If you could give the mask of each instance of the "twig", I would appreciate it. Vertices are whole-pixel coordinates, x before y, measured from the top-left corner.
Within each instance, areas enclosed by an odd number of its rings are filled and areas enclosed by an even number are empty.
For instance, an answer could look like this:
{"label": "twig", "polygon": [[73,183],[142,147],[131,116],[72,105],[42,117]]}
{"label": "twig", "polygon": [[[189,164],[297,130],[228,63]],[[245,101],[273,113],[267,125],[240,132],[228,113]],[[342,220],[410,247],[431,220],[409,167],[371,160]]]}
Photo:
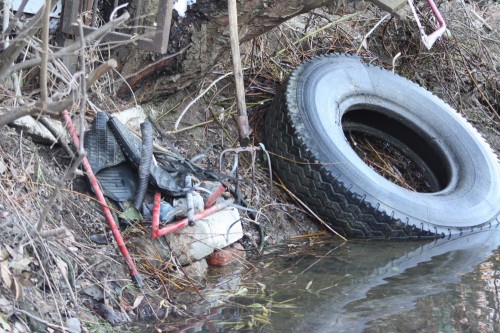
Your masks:
{"label": "twig", "polygon": [[85,68],[86,61],[86,57],[85,50],[86,46],[85,39],[85,35],[83,29],[83,23],[81,19],[78,19],[77,21],[79,29],[80,41],[80,71],[81,75],[80,82],[80,101],[79,105],[80,113],[80,131],[79,135],[80,141],[80,145],[78,148],[78,153],[81,157],[84,153],[84,149],[85,117],[87,101],[87,92],[86,67]]}
{"label": "twig", "polygon": [[356,53],[358,55],[367,39],[377,28],[380,24],[384,22],[387,18],[391,16],[391,14],[386,14],[385,16],[380,19],[370,31],[366,34],[365,35],[360,43]]}
{"label": "twig", "polygon": [[22,314],[27,316],[34,320],[35,320],[45,325],[58,329],[63,330],[63,332],[80,333],[76,331],[66,327],[51,323],[22,309],[14,308],[13,307],[13,311],[17,314]]}
{"label": "twig", "polygon": [[91,86],[101,77],[107,72],[117,67],[117,61],[114,59],[109,59],[108,61],[102,64],[97,68],[88,76],[86,85],[89,87]]}
{"label": "twig", "polygon": [[39,233],[42,238],[63,238],[67,237],[67,230],[65,227],[61,227],[59,228],[43,231]]}
{"label": "twig", "polygon": [[401,52],[398,52],[394,57],[392,60],[392,73],[395,73],[395,68],[397,59],[401,56]]}
{"label": "twig", "polygon": [[[308,34],[294,42],[290,45],[295,45],[299,44],[310,37],[315,35],[320,32],[329,28],[332,26],[342,22],[346,21],[359,15],[359,12],[357,12],[352,14],[346,15],[342,17],[337,20],[333,21],[318,29]],[[282,53],[286,51],[287,47],[285,47],[277,52],[276,54],[277,56],[282,54]]]}
{"label": "twig", "polygon": [[189,103],[181,113],[174,126],[174,129],[176,132],[181,121],[185,114],[193,104],[194,104],[202,97],[218,82],[230,75],[234,73],[230,72],[221,76],[214,81],[204,90],[194,99]]}
{"label": "twig", "polygon": [[[0,127],[1,127],[10,123],[17,119],[27,115],[34,115],[44,110],[44,105],[40,100],[30,105],[21,107],[14,109],[4,109],[5,113],[0,115]],[[47,103],[45,114],[58,115],[63,111],[72,107],[75,102],[75,97],[76,96],[72,95],[58,102]],[[90,82],[94,82],[100,77],[106,73],[101,69],[112,69],[105,64],[104,64],[92,72],[87,80],[86,86],[89,87],[91,86]]]}
{"label": "twig", "polygon": [[69,156],[74,159],[74,154],[67,142],[66,138],[63,134],[58,132],[47,119],[46,117],[42,115],[38,119],[41,124],[52,134],[61,145]]}
{"label": "twig", "polygon": [[322,260],[326,257],[330,255],[332,252],[345,245],[346,243],[346,241],[342,242],[342,243],[330,250],[324,255],[323,255],[318,259],[302,271],[298,274],[301,275],[302,275],[311,268]]}
{"label": "twig", "polygon": [[[199,123],[189,126],[176,130],[164,132],[167,134],[176,134],[202,126],[207,125],[214,122],[215,120],[214,118],[207,121]],[[230,115],[232,115],[236,114],[236,112],[231,112]],[[215,115],[222,113],[220,112]]]}
{"label": "twig", "polygon": [[49,47],[49,27],[50,15],[51,7],[49,6],[50,2],[46,0],[43,8],[42,23],[42,30],[41,37],[42,43],[40,77],[40,93],[42,104],[45,107],[48,100],[48,94],[47,90],[48,82],[47,78],[48,72],[47,65],[48,61]]}
{"label": "twig", "polygon": [[[13,64],[15,60],[21,52],[25,47],[30,39],[34,36],[37,31],[42,19],[43,11],[39,10],[35,16],[31,18],[24,28],[18,35],[16,39],[10,43],[9,47],[8,47],[1,53],[0,60],[0,81],[3,81],[3,79],[12,73]],[[50,7],[52,7],[56,0],[50,0]],[[39,60],[37,64],[40,64],[41,60],[42,59],[38,58]]]}
{"label": "twig", "polygon": [[[27,115],[33,115],[43,110],[43,106],[41,101],[38,101],[30,105],[21,107],[14,109],[4,109],[5,113],[0,115],[0,128],[5,125],[10,123],[17,119]],[[48,103],[46,114],[57,115],[66,109],[70,108],[74,103],[74,98],[75,97],[71,96],[67,98],[58,102]]]}
{"label": "twig", "polygon": [[[108,33],[112,31],[127,21],[130,16],[129,12],[125,12],[125,13],[89,34],[85,36],[85,43],[90,44],[97,40]],[[41,62],[41,58],[36,58],[24,61],[20,63],[8,67],[4,70],[2,66],[4,60],[3,53],[1,58],[0,56],[0,81],[5,77],[11,73],[24,69],[33,67],[39,65]],[[53,59],[71,54],[80,49],[80,42],[75,42],[64,48],[59,51],[49,55],[48,60],[53,60]],[[14,60],[8,63],[10,66]]]}

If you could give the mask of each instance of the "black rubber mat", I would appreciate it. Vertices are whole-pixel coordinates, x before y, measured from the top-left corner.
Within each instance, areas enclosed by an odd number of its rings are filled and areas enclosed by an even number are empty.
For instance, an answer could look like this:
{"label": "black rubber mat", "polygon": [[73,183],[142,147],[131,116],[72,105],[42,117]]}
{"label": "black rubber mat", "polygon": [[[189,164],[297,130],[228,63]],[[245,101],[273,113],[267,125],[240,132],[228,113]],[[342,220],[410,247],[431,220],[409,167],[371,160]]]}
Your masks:
{"label": "black rubber mat", "polygon": [[135,194],[137,185],[137,175],[128,164],[124,163],[103,169],[96,174],[96,178],[98,179],[104,195],[109,198],[118,202],[120,202],[132,200]]}
{"label": "black rubber mat", "polygon": [[117,165],[126,161],[126,159],[116,139],[107,124],[108,118],[109,118],[107,114],[103,112],[98,112],[90,128],[86,133],[84,139],[84,147],[87,153],[88,158],[93,171],[96,175],[101,169]]}
{"label": "black rubber mat", "polygon": [[110,130],[107,124],[109,117],[105,112],[98,112],[90,128],[86,133],[84,139],[84,145],[91,167],[99,182],[104,195],[109,198],[116,201],[125,201],[133,199],[136,189],[137,177],[130,166],[126,164],[126,158],[113,134]]}

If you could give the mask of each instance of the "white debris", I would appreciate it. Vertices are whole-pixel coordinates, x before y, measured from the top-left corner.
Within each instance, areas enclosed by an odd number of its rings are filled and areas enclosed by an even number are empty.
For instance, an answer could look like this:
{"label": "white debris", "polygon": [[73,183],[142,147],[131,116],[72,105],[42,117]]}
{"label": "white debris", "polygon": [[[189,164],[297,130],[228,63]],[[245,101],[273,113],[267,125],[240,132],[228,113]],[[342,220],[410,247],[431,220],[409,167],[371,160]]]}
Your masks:
{"label": "white debris", "polygon": [[166,235],[171,247],[179,254],[177,258],[183,266],[184,265],[201,259],[212,253],[215,250],[221,249],[237,241],[243,237],[243,231],[240,219],[239,211],[235,208],[227,208],[209,216],[196,222],[194,226],[188,226],[176,232]]}
{"label": "white debris", "polygon": [[173,8],[175,9],[180,17],[184,17],[187,10],[187,7],[191,5],[196,3],[196,0],[177,0],[175,3]]}

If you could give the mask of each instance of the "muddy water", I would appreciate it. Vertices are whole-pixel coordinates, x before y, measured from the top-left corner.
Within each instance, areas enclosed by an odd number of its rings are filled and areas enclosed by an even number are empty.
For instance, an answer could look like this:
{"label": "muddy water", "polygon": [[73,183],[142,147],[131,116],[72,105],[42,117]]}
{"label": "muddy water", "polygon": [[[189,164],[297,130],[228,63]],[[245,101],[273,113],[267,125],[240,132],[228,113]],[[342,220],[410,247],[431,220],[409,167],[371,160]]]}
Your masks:
{"label": "muddy water", "polygon": [[344,245],[332,244],[304,248],[293,245],[273,250],[253,263],[258,267],[258,274],[244,275],[243,281],[230,287],[242,294],[226,301],[224,305],[213,308],[200,315],[201,320],[184,332],[230,332],[234,331],[259,332],[474,332],[500,332],[500,231],[487,231],[455,238],[424,243],[364,242],[350,242]]}

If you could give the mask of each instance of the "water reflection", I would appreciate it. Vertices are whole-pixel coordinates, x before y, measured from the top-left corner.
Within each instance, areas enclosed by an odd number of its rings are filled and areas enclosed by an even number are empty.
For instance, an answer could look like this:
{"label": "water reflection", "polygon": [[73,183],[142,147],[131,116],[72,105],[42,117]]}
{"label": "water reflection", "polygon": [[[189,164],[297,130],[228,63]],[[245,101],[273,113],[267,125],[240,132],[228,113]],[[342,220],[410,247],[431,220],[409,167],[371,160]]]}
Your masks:
{"label": "water reflection", "polygon": [[[263,259],[264,264],[272,263],[263,275],[256,279],[266,285],[267,292],[273,299],[269,306],[291,300],[297,308],[290,310],[275,308],[270,317],[271,323],[258,330],[265,332],[500,332],[500,231],[489,231],[428,243],[350,242],[325,255],[316,251],[305,254],[299,251],[269,255]],[[228,313],[232,313],[234,321],[239,312],[237,307],[225,307],[219,312],[226,315],[224,320],[228,321]],[[223,332],[232,330],[218,324],[220,320],[211,320],[211,332]],[[200,326],[197,331],[206,331]]]}

